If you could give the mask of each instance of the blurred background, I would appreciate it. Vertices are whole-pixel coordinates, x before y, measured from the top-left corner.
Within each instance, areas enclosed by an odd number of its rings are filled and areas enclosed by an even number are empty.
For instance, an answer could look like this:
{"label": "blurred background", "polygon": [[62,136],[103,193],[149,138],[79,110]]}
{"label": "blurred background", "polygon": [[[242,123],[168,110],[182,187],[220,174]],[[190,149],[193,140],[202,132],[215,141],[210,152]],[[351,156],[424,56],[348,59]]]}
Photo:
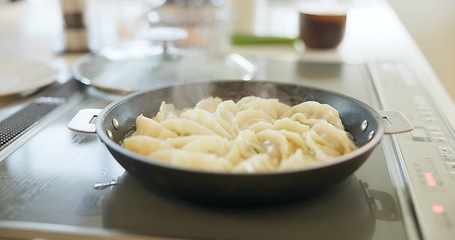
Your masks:
{"label": "blurred background", "polygon": [[419,0],[388,0],[407,29],[414,39],[440,79],[442,83],[453,99],[455,99],[455,1],[451,0],[439,0],[435,1]]}
{"label": "blurred background", "polygon": [[[253,5],[258,4],[267,5],[268,0],[210,0],[211,7],[219,9],[216,16],[204,16],[204,10],[197,4],[202,4],[205,0],[167,0],[168,3],[185,5],[188,1],[193,4],[192,12],[185,11],[175,12],[168,12],[165,4],[154,11],[152,5],[163,0],[88,0],[87,4],[89,10],[85,13],[92,23],[88,29],[88,33],[94,41],[90,42],[92,49],[131,39],[138,30],[146,27],[155,20],[157,24],[161,21],[178,26],[179,22],[172,22],[176,17],[185,19],[190,35],[189,39],[184,43],[194,47],[198,45],[213,46],[218,49],[225,47],[230,43],[221,41],[227,39],[230,30],[217,27],[216,21],[229,21],[229,14],[223,10],[233,6],[248,12]],[[455,0],[439,0],[435,1],[421,0],[387,0],[397,14],[436,73],[448,93],[455,100]],[[11,23],[2,26],[8,28],[10,32],[24,31],[20,35],[28,35],[27,31],[34,31],[33,35],[39,37],[33,40],[38,44],[47,40],[49,36],[40,36],[39,31],[43,28],[59,28],[61,20],[58,7],[59,0],[0,0],[0,7],[9,2],[26,1],[35,6],[37,11],[29,12],[30,21]],[[282,22],[293,22],[284,18],[294,17],[283,15],[281,22],[264,22],[264,26],[271,28],[287,37],[295,34],[295,25],[284,28]],[[22,51],[24,55],[31,51],[45,51],[23,43]],[[22,43],[12,43],[8,36],[0,36],[0,43],[4,46]],[[9,56],[15,47],[3,47],[0,56]],[[0,17],[0,21],[8,21],[8,14],[20,14],[14,10]],[[249,17],[253,18],[268,18],[259,11]],[[369,1],[357,0],[340,0],[346,2],[360,2],[368,5]],[[207,27],[192,28],[192,24],[206,24]],[[59,38],[60,31],[54,31],[55,38]],[[237,28],[248,28],[248,25],[238,26],[233,26]],[[216,30],[216,35],[206,32]],[[284,5],[289,1],[278,1]],[[32,21],[38,17],[41,21]],[[43,4],[48,2],[53,4]]]}

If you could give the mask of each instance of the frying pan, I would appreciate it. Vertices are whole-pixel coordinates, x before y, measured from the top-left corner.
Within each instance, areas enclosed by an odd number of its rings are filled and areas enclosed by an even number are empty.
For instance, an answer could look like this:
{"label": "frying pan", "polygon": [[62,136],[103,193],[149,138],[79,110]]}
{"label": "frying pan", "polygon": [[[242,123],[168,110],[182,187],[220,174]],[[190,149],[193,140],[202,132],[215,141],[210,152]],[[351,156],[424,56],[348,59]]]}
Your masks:
{"label": "frying pan", "polygon": [[[405,119],[397,118],[405,124],[386,126],[384,122],[385,117],[369,106],[353,98],[334,92],[302,85],[264,81],[245,81],[227,80],[223,81],[200,82],[178,85],[131,94],[110,104],[102,110],[85,110],[85,117],[75,116],[68,126],[72,130],[91,132],[96,131],[99,137],[119,164],[149,190],[198,203],[221,205],[249,205],[272,204],[305,198],[311,196],[341,183],[354,173],[365,161],[386,132],[395,133],[412,130],[412,126]],[[339,157],[327,163],[305,169],[279,172],[255,173],[216,173],[171,166],[161,162],[152,160],[123,148],[121,143],[127,134],[134,130],[136,117],[141,114],[152,118],[158,111],[162,101],[174,104],[177,109],[192,107],[200,100],[212,96],[236,101],[243,97],[252,95],[265,98],[276,98],[286,104],[293,105],[310,100],[328,104],[337,109],[346,130],[352,134],[358,149],[348,154]],[[86,126],[91,119],[97,115],[95,126]]]}

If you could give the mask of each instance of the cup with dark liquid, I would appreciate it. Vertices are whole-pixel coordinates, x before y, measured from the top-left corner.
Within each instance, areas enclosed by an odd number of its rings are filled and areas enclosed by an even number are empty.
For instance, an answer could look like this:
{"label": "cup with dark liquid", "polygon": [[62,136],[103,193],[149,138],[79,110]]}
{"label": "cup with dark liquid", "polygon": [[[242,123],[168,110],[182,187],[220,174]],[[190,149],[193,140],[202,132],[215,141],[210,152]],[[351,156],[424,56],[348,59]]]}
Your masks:
{"label": "cup with dark liquid", "polygon": [[337,47],[343,39],[346,27],[347,9],[339,4],[331,3],[303,2],[299,7],[299,36],[307,48],[328,49]]}

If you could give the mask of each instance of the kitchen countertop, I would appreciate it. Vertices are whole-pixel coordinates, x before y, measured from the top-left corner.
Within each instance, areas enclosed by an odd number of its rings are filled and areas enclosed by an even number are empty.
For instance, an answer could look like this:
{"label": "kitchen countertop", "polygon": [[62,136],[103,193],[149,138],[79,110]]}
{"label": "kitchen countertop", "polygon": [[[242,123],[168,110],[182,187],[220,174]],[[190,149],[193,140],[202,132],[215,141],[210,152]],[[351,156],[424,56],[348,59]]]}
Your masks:
{"label": "kitchen countertop", "polygon": [[[257,56],[265,58],[297,60],[298,59],[318,61],[341,61],[351,63],[360,63],[376,61],[401,61],[409,64],[421,79],[425,79],[422,83],[446,117],[451,125],[455,127],[455,105],[445,90],[429,64],[388,3],[381,0],[377,0],[366,3],[352,3],[349,9],[346,33],[344,39],[338,48],[330,50],[317,50],[305,49],[304,45],[284,44],[271,44],[241,45],[231,46],[230,51],[246,55]],[[0,57],[5,58],[21,58],[37,60],[49,64],[59,70],[58,81],[64,82],[71,77],[69,69],[84,53],[65,54],[55,52],[62,37],[62,18],[57,0],[36,0],[34,1],[21,1],[0,5]],[[283,35],[289,37],[295,37],[297,33],[297,15],[295,3],[282,1],[270,1],[267,7],[266,22],[276,24],[264,24],[264,22],[256,22],[256,27],[261,27],[261,33],[268,35]],[[17,96],[0,98],[1,108],[10,101],[17,100]],[[277,25],[276,21],[282,22],[282,25]]]}
{"label": "kitchen countertop", "polygon": [[[352,5],[349,13],[345,38],[338,48],[329,50],[316,50],[306,49],[302,44],[270,44],[238,45],[230,46],[230,51],[249,56],[268,59],[279,59],[292,61],[299,60],[306,60],[324,62],[366,63],[379,61],[397,61],[407,63],[420,79],[434,103],[445,116],[448,122],[455,128],[455,107],[453,102],[442,86],[429,64],[417,46],[386,1],[375,0],[365,3]],[[71,78],[70,67],[88,53],[59,53],[55,51],[62,37],[62,23],[57,0],[39,0],[27,1],[26,0],[0,5],[0,58],[24,58],[43,62],[59,70],[57,80],[62,83]],[[295,37],[297,24],[297,12],[291,7],[292,3],[283,1],[271,1],[264,16],[268,16],[265,22],[273,22],[277,19],[281,24],[266,24],[262,21],[255,23],[261,34]],[[36,95],[32,94],[27,96],[19,95],[0,97],[0,121],[15,110],[17,103],[25,102],[31,99]]]}

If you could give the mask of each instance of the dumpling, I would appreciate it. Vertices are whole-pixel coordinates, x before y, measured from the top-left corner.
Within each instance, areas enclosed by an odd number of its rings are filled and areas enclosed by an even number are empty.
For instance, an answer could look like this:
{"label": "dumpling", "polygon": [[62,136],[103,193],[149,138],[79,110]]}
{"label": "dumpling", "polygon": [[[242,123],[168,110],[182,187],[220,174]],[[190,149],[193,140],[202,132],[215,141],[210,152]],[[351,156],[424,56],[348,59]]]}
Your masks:
{"label": "dumpling", "polygon": [[162,102],[160,106],[159,110],[155,117],[153,119],[158,122],[162,122],[167,119],[170,118],[178,118],[179,116],[179,111],[176,110],[174,105],[172,104],[166,104],[166,102]]}
{"label": "dumpling", "polygon": [[271,117],[262,110],[247,109],[247,110],[240,111],[233,120],[234,124],[236,124],[240,130],[243,130],[248,128],[249,126],[258,122],[267,122],[272,123],[276,120],[275,119]]}
{"label": "dumpling", "polygon": [[164,141],[169,144],[175,148],[181,148],[192,141],[196,140],[202,136],[199,135],[189,135],[185,136],[180,136],[178,137],[165,139]]}
{"label": "dumpling", "polygon": [[[267,129],[258,133],[257,132],[257,137],[260,142],[265,146],[266,152],[270,157],[280,160],[288,157],[296,150],[296,146],[290,143],[287,139],[285,135],[279,130]],[[299,137],[301,136],[296,136]]]}
{"label": "dumpling", "polygon": [[273,124],[269,122],[264,122],[260,121],[262,122],[257,122],[253,124],[252,124],[246,129],[254,131],[256,133],[260,132],[267,129],[272,129],[274,124]]}
{"label": "dumpling", "polygon": [[156,138],[154,138],[147,136],[132,136],[123,140],[123,147],[124,147],[129,150],[144,156],[148,156],[151,153],[160,149],[163,149],[172,148],[172,146],[161,140]]}
{"label": "dumpling", "polygon": [[321,162],[316,160],[311,156],[303,153],[301,149],[297,149],[292,155],[287,158],[282,160],[278,169],[282,171],[285,170],[295,170],[302,169],[313,166],[321,165]]}
{"label": "dumpling", "polygon": [[247,159],[246,159],[238,164],[233,168],[233,172],[244,173],[270,172],[271,171],[276,170],[278,166],[278,161],[275,159],[271,159],[269,155],[267,154],[256,154]]}
{"label": "dumpling", "polygon": [[156,160],[162,162],[164,162],[170,164],[172,160],[176,153],[180,151],[180,149],[172,148],[166,148],[168,149],[163,149],[155,151],[151,153],[147,156],[149,159]]}
{"label": "dumpling", "polygon": [[181,113],[181,115],[180,115],[182,119],[187,119],[198,123],[210,129],[220,136],[227,138],[232,138],[232,140],[235,136],[227,132],[219,123],[214,115],[207,111],[202,109],[198,109],[194,108],[196,109],[191,109]]}
{"label": "dumpling", "polygon": [[340,153],[340,155],[343,155],[353,151],[357,148],[352,140],[351,141],[347,133],[344,131],[337,128],[332,125],[325,122],[321,122],[313,126],[312,130],[319,135],[322,140],[330,147]]}
{"label": "dumpling", "polygon": [[265,153],[265,148],[262,146],[254,132],[250,130],[244,130],[239,132],[239,133],[235,139],[230,150],[226,156],[226,159],[235,165],[244,160],[256,154],[261,153]]}
{"label": "dumpling", "polygon": [[339,156],[340,156],[339,152],[329,147],[325,141],[316,133],[313,131],[310,132],[305,135],[305,140],[310,150],[311,155],[313,155],[315,159],[322,161],[327,161]]}
{"label": "dumpling", "polygon": [[266,99],[248,95],[237,102],[230,100],[223,101],[217,97],[209,97],[198,102],[195,107],[181,110],[175,109],[174,105],[162,102],[158,113],[152,119],[141,115],[136,118],[136,130],[131,137],[126,138],[122,144],[125,148],[154,160],[165,162],[172,165],[207,171],[224,172],[242,172],[246,173],[300,169],[326,162],[333,158],[349,153],[357,148],[345,131],[337,111],[331,106],[313,101],[305,102],[291,107],[275,99]]}
{"label": "dumpling", "polygon": [[281,134],[285,137],[287,142],[293,146],[293,151],[298,148],[302,150],[304,154],[310,154],[310,150],[307,145],[303,137],[303,135],[301,135],[295,132],[286,130],[276,130],[277,132]]}
{"label": "dumpling", "polygon": [[310,127],[307,125],[302,124],[299,122],[286,117],[286,118],[279,119],[275,122],[273,124],[272,129],[281,130],[286,130],[292,132],[294,132],[300,135],[304,134],[306,132],[310,131]]}
{"label": "dumpling", "polygon": [[311,131],[305,134],[305,140],[312,153],[316,159],[326,161],[333,158],[349,153],[356,149],[355,145],[349,138],[346,132],[337,128],[331,124],[324,122],[320,122],[313,127]]}
{"label": "dumpling", "polygon": [[215,112],[215,109],[216,111],[218,105],[222,102],[222,99],[218,97],[210,97],[199,101],[196,105],[195,108],[205,110],[211,113]]}
{"label": "dumpling", "polygon": [[183,146],[182,149],[185,150],[196,152],[212,153],[217,155],[218,156],[226,156],[226,155],[229,151],[232,145],[232,142],[231,142],[226,139],[219,136],[199,136],[199,137],[188,143]]}
{"label": "dumpling", "polygon": [[179,136],[176,133],[169,130],[163,127],[161,124],[154,120],[150,118],[146,117],[141,114],[141,115],[136,118],[136,130],[133,135],[135,136],[139,135],[143,135],[157,138],[164,139],[171,137],[175,137]]}
{"label": "dumpling", "polygon": [[164,127],[171,131],[175,132],[178,136],[199,135],[216,135],[216,133],[212,130],[196,122],[187,119],[183,119],[181,118],[177,119],[171,118],[173,119],[168,119],[162,122],[163,127]]}
{"label": "dumpling", "polygon": [[292,107],[287,104],[285,104],[281,102],[277,99],[269,99],[265,100],[267,101],[266,107],[273,109],[276,113],[277,118],[279,118],[281,116],[291,108]]}
{"label": "dumpling", "polygon": [[262,110],[268,115],[273,118],[276,119],[284,113],[290,109],[290,106],[280,102],[279,101],[278,99],[272,99],[274,98],[267,99],[253,96],[249,96],[241,99],[237,104],[238,107],[241,111],[249,109]]}
{"label": "dumpling", "polygon": [[239,131],[238,127],[234,124],[233,125],[233,120],[237,114],[238,113],[238,109],[236,104],[231,100],[226,100],[228,101],[224,101],[218,105],[214,113],[214,115],[219,123],[228,133],[232,135],[236,135]]}
{"label": "dumpling", "polygon": [[329,105],[327,104],[322,104],[318,102],[314,101],[308,101],[299,104],[292,107],[280,117],[283,118],[288,117],[294,120],[298,121],[311,127],[322,120],[326,121],[340,129],[344,130],[344,126],[343,126],[337,110]]}
{"label": "dumpling", "polygon": [[216,156],[216,154],[197,152],[188,151],[184,150],[175,151],[170,162],[173,165],[193,169],[203,170],[207,171],[224,172],[230,171],[233,167],[231,163],[224,158],[220,158]]}

